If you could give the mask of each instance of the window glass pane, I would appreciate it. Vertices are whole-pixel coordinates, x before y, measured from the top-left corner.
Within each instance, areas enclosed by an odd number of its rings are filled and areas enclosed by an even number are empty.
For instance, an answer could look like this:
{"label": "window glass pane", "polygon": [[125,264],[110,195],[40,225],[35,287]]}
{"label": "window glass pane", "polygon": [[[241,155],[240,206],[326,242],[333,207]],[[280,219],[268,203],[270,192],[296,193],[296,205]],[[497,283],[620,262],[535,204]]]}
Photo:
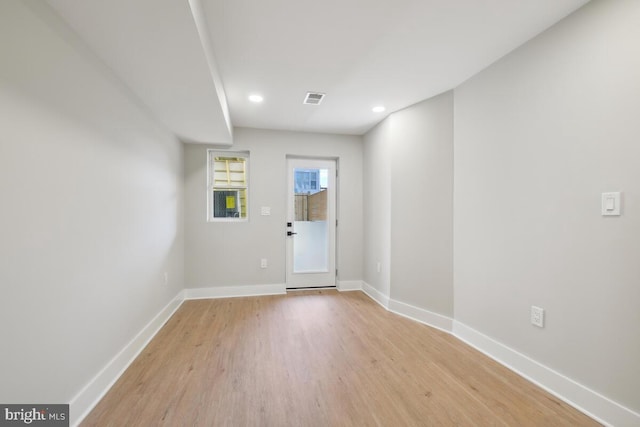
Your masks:
{"label": "window glass pane", "polygon": [[246,158],[238,157],[225,157],[219,156],[214,159],[213,169],[214,187],[222,186],[227,187],[246,187],[247,183],[246,174]]}
{"label": "window glass pane", "polygon": [[239,152],[222,152],[208,149],[208,220],[222,220],[235,221],[248,219],[248,191],[249,179],[248,175],[249,161],[249,153]]}
{"label": "window glass pane", "polygon": [[213,204],[212,209],[214,218],[247,218],[247,206],[246,189],[213,189]]}

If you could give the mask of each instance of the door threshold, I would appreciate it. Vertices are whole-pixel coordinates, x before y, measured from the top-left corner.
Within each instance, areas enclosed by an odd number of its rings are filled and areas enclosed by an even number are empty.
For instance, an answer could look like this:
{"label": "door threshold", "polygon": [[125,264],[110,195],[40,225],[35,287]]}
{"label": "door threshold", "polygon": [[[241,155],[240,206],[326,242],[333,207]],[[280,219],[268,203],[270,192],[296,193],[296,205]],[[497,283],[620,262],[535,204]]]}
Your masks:
{"label": "door threshold", "polygon": [[318,290],[337,289],[337,286],[333,285],[335,286],[330,286],[310,287],[300,287],[286,288],[286,292],[293,291],[301,291]]}

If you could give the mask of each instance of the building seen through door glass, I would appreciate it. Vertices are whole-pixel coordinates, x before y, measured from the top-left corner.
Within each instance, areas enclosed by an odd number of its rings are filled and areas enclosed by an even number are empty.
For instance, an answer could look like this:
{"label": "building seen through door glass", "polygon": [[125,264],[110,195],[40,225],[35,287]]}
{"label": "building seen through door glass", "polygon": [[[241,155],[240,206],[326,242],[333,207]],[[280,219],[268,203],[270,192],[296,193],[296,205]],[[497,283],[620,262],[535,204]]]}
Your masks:
{"label": "building seen through door glass", "polygon": [[248,153],[228,153],[209,150],[208,155],[208,180],[209,184],[208,221],[244,221],[248,219],[248,163],[249,157]]}
{"label": "building seen through door glass", "polygon": [[326,193],[328,178],[328,171],[325,169],[300,169],[296,168],[294,172],[295,216],[295,221],[314,221],[326,219]]}

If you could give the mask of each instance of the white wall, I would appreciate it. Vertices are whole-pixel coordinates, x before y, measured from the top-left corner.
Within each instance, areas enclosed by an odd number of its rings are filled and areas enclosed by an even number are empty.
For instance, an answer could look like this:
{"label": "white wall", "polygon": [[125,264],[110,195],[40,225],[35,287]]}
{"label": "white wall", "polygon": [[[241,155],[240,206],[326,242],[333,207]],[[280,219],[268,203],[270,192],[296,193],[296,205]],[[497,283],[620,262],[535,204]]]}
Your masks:
{"label": "white wall", "polygon": [[[364,184],[364,213],[363,217],[364,237],[363,280],[389,298],[390,291],[391,243],[391,154],[391,120],[385,119],[364,136],[363,170]],[[380,273],[376,268],[380,262]]]}
{"label": "white wall", "polygon": [[[394,300],[449,317],[453,315],[453,251],[452,247],[453,151],[453,92],[448,92],[392,114],[365,136],[364,170],[365,176],[365,282]],[[381,262],[381,273],[377,272],[377,262]]]}
{"label": "white wall", "polygon": [[453,92],[448,92],[395,113],[389,119],[393,122],[390,141],[392,154],[391,196],[391,299],[406,303],[449,317],[453,315]]}
{"label": "white wall", "polygon": [[[0,234],[0,403],[68,403],[182,288],[183,266],[182,215],[182,145],[155,124],[111,73],[81,45],[40,2],[4,1],[0,3]],[[169,275],[169,284],[164,284],[164,271]]]}
{"label": "white wall", "polygon": [[[455,319],[636,411],[640,411],[640,262],[640,49],[640,1],[595,1],[495,64],[455,90]],[[607,219],[600,215],[600,195],[608,190],[624,192],[623,216]],[[546,327],[540,330],[529,323],[529,311],[532,304],[546,309]]]}
{"label": "white wall", "polygon": [[[286,184],[286,155],[338,157],[340,171],[338,199],[338,258],[339,280],[361,280],[362,273],[362,138],[357,136],[348,136],[235,128],[233,150],[250,150],[250,194],[249,221],[240,223],[206,222],[206,152],[209,146],[186,144],[185,151],[185,279],[187,288],[194,288],[247,285],[285,284]],[[260,216],[260,210],[263,205],[271,208],[271,216]],[[268,259],[268,268],[260,269],[261,258]]]}

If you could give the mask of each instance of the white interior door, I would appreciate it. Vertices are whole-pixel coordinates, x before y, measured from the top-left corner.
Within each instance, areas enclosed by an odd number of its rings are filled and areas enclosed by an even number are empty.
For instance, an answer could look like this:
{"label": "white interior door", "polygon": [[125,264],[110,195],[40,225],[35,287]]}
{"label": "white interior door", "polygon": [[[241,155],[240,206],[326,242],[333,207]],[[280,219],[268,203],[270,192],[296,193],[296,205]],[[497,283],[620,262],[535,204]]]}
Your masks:
{"label": "white interior door", "polygon": [[287,158],[288,177],[287,190],[287,273],[286,278],[287,288],[298,288],[336,286],[336,276],[335,258],[336,250],[336,162],[331,160]]}

